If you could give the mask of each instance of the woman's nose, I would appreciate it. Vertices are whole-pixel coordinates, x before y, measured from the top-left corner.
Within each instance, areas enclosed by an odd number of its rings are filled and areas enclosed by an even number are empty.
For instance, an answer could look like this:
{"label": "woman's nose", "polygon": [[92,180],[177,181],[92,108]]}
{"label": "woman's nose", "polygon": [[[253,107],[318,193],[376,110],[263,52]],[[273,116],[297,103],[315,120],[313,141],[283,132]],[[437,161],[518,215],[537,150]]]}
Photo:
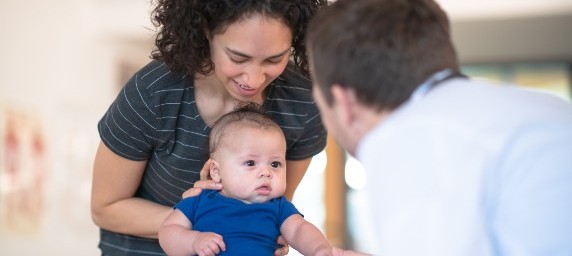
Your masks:
{"label": "woman's nose", "polygon": [[254,66],[250,68],[250,69],[246,74],[247,78],[246,76],[245,82],[246,81],[248,86],[253,89],[257,89],[261,87],[263,84],[265,80],[265,74],[263,67],[258,66]]}

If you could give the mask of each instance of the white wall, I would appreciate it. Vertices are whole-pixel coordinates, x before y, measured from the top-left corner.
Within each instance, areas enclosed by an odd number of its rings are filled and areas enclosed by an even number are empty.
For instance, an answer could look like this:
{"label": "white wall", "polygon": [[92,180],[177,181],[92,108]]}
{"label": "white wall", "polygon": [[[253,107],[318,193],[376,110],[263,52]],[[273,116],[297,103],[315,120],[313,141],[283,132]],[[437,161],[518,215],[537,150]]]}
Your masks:
{"label": "white wall", "polygon": [[460,60],[465,63],[501,62],[536,61],[572,61],[572,12],[550,16],[517,17],[509,18],[493,18],[485,20],[466,20],[452,21],[452,37],[458,51]]}
{"label": "white wall", "polygon": [[[150,33],[144,26],[151,27],[149,21],[149,3],[145,1],[124,0],[120,1],[66,0],[1,0],[0,5],[1,14],[0,73],[2,80],[0,84],[0,255],[98,255],[97,244],[97,230],[91,221],[89,210],[92,159],[98,142],[96,123],[113,99],[119,87],[118,67],[122,62],[139,63],[147,61]],[[23,157],[16,160],[19,167],[15,173],[10,166],[8,139],[9,130],[15,132],[16,152]],[[34,158],[33,143],[35,137],[43,144],[42,157]],[[8,123],[16,125],[16,129],[8,128]]]}

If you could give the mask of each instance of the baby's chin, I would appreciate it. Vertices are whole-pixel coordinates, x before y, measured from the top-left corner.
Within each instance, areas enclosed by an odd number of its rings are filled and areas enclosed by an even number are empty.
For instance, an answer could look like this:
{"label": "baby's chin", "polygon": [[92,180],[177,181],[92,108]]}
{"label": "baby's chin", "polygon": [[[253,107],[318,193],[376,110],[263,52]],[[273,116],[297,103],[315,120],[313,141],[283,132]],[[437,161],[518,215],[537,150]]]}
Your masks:
{"label": "baby's chin", "polygon": [[244,202],[249,204],[256,203],[264,203],[276,198],[280,197],[282,195],[275,195],[269,194],[271,195],[259,195],[253,196],[253,197],[246,200],[241,200]]}

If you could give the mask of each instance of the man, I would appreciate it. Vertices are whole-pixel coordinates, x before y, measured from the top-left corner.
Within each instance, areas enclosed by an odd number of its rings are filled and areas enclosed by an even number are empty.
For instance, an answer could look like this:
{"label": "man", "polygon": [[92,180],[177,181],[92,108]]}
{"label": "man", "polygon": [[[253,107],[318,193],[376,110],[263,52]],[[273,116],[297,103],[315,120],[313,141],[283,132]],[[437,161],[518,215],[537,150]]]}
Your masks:
{"label": "man", "polygon": [[367,172],[369,194],[380,251],[375,254],[384,255],[572,255],[572,105],[550,95],[509,87],[500,87],[471,80],[461,75],[454,47],[451,41],[448,17],[433,0],[339,0],[314,18],[309,28],[307,44],[314,84],[314,95],[328,131],[341,145],[362,162]]}

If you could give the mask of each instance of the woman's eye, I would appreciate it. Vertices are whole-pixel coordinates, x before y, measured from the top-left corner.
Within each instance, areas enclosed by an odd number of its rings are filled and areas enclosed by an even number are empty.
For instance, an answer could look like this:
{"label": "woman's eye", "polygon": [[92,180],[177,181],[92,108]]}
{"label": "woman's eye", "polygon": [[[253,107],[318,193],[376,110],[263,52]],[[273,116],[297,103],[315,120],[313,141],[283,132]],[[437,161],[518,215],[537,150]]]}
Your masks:
{"label": "woman's eye", "polygon": [[271,167],[276,168],[277,168],[281,166],[281,163],[279,162],[272,162],[271,165]]}
{"label": "woman's eye", "polygon": [[230,59],[233,63],[240,64],[244,63],[248,60],[244,59],[246,60],[238,60],[231,58]]}
{"label": "woman's eye", "polygon": [[280,63],[282,59],[268,59],[267,62],[272,64],[276,64]]}
{"label": "woman's eye", "polygon": [[247,161],[245,163],[246,166],[255,166],[255,162],[251,160]]}

